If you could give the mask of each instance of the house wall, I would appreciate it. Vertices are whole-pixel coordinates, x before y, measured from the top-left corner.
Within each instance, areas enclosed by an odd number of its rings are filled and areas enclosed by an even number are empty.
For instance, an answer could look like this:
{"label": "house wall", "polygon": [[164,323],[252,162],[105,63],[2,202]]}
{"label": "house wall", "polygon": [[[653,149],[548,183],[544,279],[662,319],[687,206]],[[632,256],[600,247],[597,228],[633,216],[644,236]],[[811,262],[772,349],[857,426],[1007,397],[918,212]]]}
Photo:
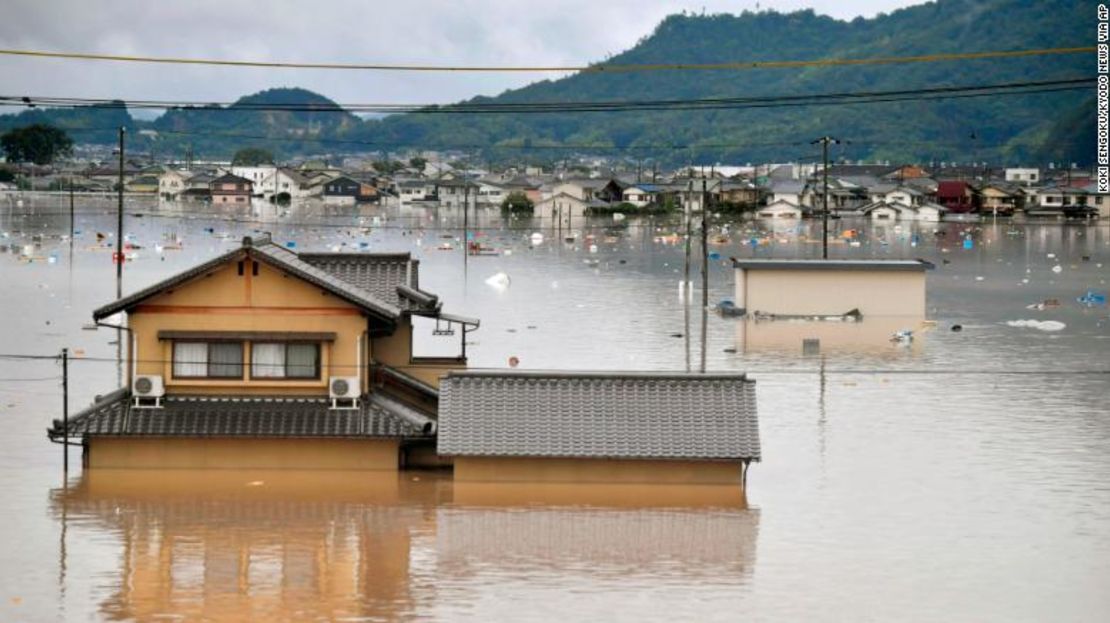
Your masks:
{"label": "house wall", "polygon": [[[180,394],[293,395],[327,395],[328,376],[356,376],[360,338],[367,329],[367,319],[360,309],[314,286],[260,262],[258,276],[252,276],[248,259],[243,276],[239,276],[235,261],[174,290],[151,298],[129,314],[129,325],[139,347],[135,356],[137,374],[162,374],[168,392]],[[190,331],[215,331],[335,332],[337,336],[334,342],[323,344],[321,350],[321,378],[314,380],[249,380],[175,379],[172,375],[172,341],[158,339],[158,332],[163,330]],[[248,343],[244,354],[245,372],[249,377],[250,347]]]}
{"label": "house wall", "polygon": [[371,354],[374,361],[396,368],[436,388],[440,386],[440,378],[453,370],[466,370],[466,362],[452,359],[434,359],[430,358],[425,361],[413,360],[411,348],[412,330],[411,324],[404,323],[399,325],[391,335],[373,338],[371,342]]}
{"label": "house wall", "polygon": [[744,301],[747,311],[789,315],[825,315],[842,314],[858,308],[864,315],[924,317],[925,311],[925,290],[926,280],[924,272],[877,270],[781,270],[737,269],[736,301]]}
{"label": "house wall", "polygon": [[192,438],[186,437],[121,437],[93,436],[87,443],[87,467],[92,468],[194,469],[332,469],[355,470],[398,470],[400,440],[392,439],[245,438],[217,437]]}
{"label": "house wall", "polygon": [[454,480],[461,482],[571,482],[582,483],[743,484],[742,464],[738,461],[687,461],[509,457],[460,457],[454,458]]}

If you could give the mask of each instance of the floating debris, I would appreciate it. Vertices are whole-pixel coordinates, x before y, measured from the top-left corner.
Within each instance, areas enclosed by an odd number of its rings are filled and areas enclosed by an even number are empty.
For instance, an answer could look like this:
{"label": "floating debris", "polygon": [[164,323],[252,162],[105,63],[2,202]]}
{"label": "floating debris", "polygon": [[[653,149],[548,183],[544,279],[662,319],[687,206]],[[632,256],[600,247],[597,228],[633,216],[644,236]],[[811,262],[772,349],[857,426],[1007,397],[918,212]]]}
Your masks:
{"label": "floating debris", "polygon": [[1062,330],[1066,328],[1066,324],[1062,322],[1049,320],[1047,321],[1041,321],[1033,319],[1027,320],[1019,320],[1007,321],[1005,324],[1012,327],[1020,327],[1037,329],[1043,331],[1050,332],[1054,332]]}

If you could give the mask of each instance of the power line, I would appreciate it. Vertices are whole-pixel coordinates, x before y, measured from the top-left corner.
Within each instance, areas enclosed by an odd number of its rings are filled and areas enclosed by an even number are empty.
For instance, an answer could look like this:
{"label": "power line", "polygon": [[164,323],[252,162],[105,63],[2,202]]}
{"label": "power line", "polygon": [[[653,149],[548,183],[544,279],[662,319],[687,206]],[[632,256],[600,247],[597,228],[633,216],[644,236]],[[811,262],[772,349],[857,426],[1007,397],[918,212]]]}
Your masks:
{"label": "power line", "polygon": [[[981,368],[967,369],[937,368],[843,368],[839,369],[789,368],[770,368],[768,369],[752,369],[751,374],[822,374],[867,375],[885,374],[894,375],[924,375],[1029,376],[1033,375],[1062,376],[1082,375],[1087,376],[1103,376],[1110,375],[1110,369],[1080,369],[1068,370],[1056,368],[1050,369],[985,369]],[[205,361],[162,359],[138,359],[132,360],[124,358],[127,363],[156,364],[163,365],[176,363],[183,364],[209,363]],[[61,360],[59,355],[0,354],[0,359],[29,360]],[[70,357],[70,363],[107,363],[118,364],[120,360],[114,357]],[[360,366],[353,364],[332,364],[327,367],[334,369],[356,369]],[[400,369],[422,369],[427,367],[413,364],[389,366]],[[467,367],[468,370],[491,371],[503,370],[505,368]],[[257,364],[245,361],[241,365],[245,367],[255,365],[268,366],[280,364]]]}
{"label": "power line", "polygon": [[220,104],[164,100],[134,100],[47,96],[0,95],[0,106],[18,107],[41,106],[68,108],[183,110],[196,113],[217,112],[255,112],[372,113],[470,114],[612,112],[678,110],[718,110],[802,106],[820,106],[1005,95],[1046,93],[1089,88],[1097,82],[1094,76],[1049,80],[875,91],[865,91],[721,98],[699,98],[660,100],[567,101],[555,102],[468,102],[446,105],[362,104],[334,104],[226,103]]}
{"label": "power line", "polygon": [[584,65],[548,66],[438,65],[265,61],[106,54],[13,49],[0,49],[0,55],[21,57],[135,63],[191,65],[226,67],[407,72],[570,72],[603,73],[658,71],[781,69],[792,68],[902,64],[1076,54],[1096,52],[1094,46],[935,54],[894,57],[852,58],[831,58],[808,60],[737,61],[713,63],[692,63],[598,64]]}

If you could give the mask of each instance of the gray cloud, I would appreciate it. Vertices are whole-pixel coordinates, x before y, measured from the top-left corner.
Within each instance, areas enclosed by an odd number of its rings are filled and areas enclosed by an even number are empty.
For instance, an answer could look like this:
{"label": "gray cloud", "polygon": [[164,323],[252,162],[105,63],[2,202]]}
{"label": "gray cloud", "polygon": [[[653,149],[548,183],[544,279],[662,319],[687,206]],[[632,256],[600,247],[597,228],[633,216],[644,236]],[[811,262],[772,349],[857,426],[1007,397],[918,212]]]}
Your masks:
{"label": "gray cloud", "polygon": [[[8,0],[0,26],[0,48],[163,56],[316,62],[337,62],[519,65],[581,65],[624,50],[649,33],[664,16],[678,12],[737,12],[759,6],[783,11],[808,8],[845,20],[920,3],[912,0],[860,0],[829,4],[796,0],[703,0],[691,6],[660,0],[566,0],[550,2],[512,0],[435,2],[416,0],[402,2],[271,0],[264,2],[197,0],[186,2]],[[417,103],[454,101],[475,95],[493,95],[555,74],[430,74],[195,67],[0,57],[0,91],[7,95],[40,95],[226,101],[273,86],[302,86],[344,103]]]}

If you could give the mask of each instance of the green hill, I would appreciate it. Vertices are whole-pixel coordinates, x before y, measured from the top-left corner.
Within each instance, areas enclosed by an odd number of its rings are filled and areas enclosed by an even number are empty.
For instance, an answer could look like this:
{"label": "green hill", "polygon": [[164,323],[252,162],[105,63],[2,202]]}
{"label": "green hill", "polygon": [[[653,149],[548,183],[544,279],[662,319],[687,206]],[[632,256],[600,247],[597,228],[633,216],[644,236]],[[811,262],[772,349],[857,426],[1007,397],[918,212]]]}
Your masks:
{"label": "green hill", "polygon": [[[157,139],[135,136],[140,148],[155,139],[158,153],[177,152],[190,145],[198,156],[229,157],[238,147],[264,146],[282,157],[308,153],[486,146],[482,155],[493,158],[557,159],[571,153],[619,154],[663,160],[670,164],[806,159],[816,154],[809,140],[828,133],[848,142],[833,149],[833,157],[854,159],[1038,162],[1050,159],[1089,163],[1093,156],[1094,116],[1093,93],[1079,91],[910,102],[737,110],[601,112],[522,114],[411,113],[365,120],[340,110],[333,101],[306,90],[281,88],[246,96],[224,111],[204,107],[173,109],[152,122],[135,122],[121,109],[37,110],[0,118],[0,129],[44,121],[75,129],[77,142],[110,142],[118,124],[158,131]],[[763,12],[734,15],[671,15],[632,48],[604,62],[608,65],[885,57],[1093,45],[1095,38],[1095,1],[939,0],[868,19],[841,21],[806,11],[790,13]],[[545,80],[492,97],[475,98],[465,103],[514,103],[615,101],[775,96],[930,88],[1093,77],[1094,53],[908,64],[833,66],[772,69],[578,73],[559,80]],[[296,104],[310,111],[257,111],[252,105]]]}
{"label": "green hill", "polygon": [[[666,157],[673,162],[747,161],[795,158],[809,154],[808,140],[827,133],[851,141],[836,153],[841,157],[931,160],[982,159],[1013,161],[1057,157],[1089,162],[1094,109],[1086,93],[1060,93],[920,102],[777,109],[509,115],[405,115],[367,124],[365,135],[376,140],[401,143],[498,143],[605,144],[617,146],[693,145],[684,150],[634,150],[632,154]],[[665,19],[650,36],[606,64],[699,63],[746,60],[787,60],[882,57],[1093,45],[1095,3],[1058,0],[1031,3],[1012,0],[941,0],[865,20],[839,21],[807,11],[784,14],[770,12],[704,16],[674,15]],[[560,80],[539,82],[492,98],[475,98],[472,102],[522,102],[709,98],[890,90],[985,84],[1093,76],[1093,54],[910,64],[777,69],[603,73],[581,73]]]}

